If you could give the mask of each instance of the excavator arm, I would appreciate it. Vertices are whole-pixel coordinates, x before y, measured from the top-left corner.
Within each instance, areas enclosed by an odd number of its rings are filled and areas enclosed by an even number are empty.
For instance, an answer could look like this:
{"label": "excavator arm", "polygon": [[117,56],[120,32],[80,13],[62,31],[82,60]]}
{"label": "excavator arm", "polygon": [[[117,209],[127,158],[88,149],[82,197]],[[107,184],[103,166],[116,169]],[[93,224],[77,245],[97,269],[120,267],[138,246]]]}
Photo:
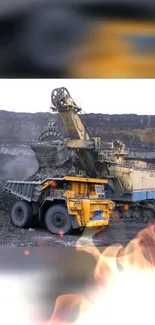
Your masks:
{"label": "excavator arm", "polygon": [[70,139],[67,142],[67,147],[75,150],[79,160],[81,168],[86,172],[87,176],[92,177],[105,177],[105,175],[109,175],[109,163],[113,163],[123,158],[126,154],[125,149],[125,145],[117,140],[113,142],[101,142],[101,138],[90,137],[80,117],[82,109],[78,107],[70,95],[67,89],[63,87],[52,90],[51,99],[52,104],[51,109],[54,112],[58,112],[61,118]]}
{"label": "excavator arm", "polygon": [[75,103],[71,97],[70,94],[66,88],[62,87],[63,88],[57,88],[52,91],[51,96],[51,101],[53,105],[50,109],[54,112],[58,112],[62,120],[69,137],[70,138],[67,143],[67,147],[70,148],[75,149],[79,159],[81,165],[83,170],[86,171],[87,175],[93,177],[97,176],[95,168],[95,164],[97,159],[98,153],[100,152],[101,138],[93,138],[91,139],[84,125],[79,116],[81,109]]}
{"label": "excavator arm", "polygon": [[63,87],[62,88],[56,89],[53,90],[51,96],[51,100],[54,107],[50,107],[53,111],[58,112],[62,119],[65,128],[70,138],[73,139],[90,140],[90,138],[78,114],[81,110],[75,103],[71,97],[67,89]]}

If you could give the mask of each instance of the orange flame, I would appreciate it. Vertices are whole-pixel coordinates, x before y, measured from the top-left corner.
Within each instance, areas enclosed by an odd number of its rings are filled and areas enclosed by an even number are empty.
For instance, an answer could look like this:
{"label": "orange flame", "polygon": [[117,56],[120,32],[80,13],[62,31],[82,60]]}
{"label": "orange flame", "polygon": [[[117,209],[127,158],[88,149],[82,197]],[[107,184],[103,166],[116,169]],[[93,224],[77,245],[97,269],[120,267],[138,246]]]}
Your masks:
{"label": "orange flame", "polygon": [[[142,231],[124,247],[121,245],[115,245],[105,248],[101,254],[97,247],[77,247],[78,252],[84,251],[93,255],[96,261],[96,266],[94,272],[94,276],[96,283],[96,292],[94,298],[88,301],[83,295],[75,294],[59,296],[56,301],[55,308],[52,316],[47,325],[78,325],[100,323],[101,321],[110,324],[119,322],[119,324],[124,324],[124,322],[131,325],[131,322],[144,324],[147,321],[152,323],[153,318],[154,302],[155,276],[155,225],[151,225]],[[76,319],[75,316],[75,310],[76,312]]]}

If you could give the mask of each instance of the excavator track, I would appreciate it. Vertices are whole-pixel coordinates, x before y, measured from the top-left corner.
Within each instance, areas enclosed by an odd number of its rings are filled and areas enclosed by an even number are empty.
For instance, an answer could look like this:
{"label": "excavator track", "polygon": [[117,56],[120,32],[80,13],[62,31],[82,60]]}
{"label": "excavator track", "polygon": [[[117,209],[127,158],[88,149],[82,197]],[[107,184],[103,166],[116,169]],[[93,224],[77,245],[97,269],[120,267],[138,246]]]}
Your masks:
{"label": "excavator track", "polygon": [[149,222],[155,218],[155,210],[147,207],[145,207],[142,205],[137,206],[133,207],[130,205],[128,210],[123,210],[118,204],[118,207],[116,202],[116,208],[113,214],[112,219],[113,220],[118,220],[133,221],[142,222],[146,223]]}

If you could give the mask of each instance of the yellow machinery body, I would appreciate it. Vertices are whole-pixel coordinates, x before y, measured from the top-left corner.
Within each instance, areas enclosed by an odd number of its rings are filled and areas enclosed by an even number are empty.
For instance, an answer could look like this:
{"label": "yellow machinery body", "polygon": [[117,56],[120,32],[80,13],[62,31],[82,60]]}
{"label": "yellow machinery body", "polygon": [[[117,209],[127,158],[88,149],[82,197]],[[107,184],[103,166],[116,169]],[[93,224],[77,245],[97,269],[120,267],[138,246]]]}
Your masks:
{"label": "yellow machinery body", "polygon": [[108,20],[96,23],[90,32],[90,35],[82,46],[78,46],[77,50],[78,56],[71,68],[73,77],[90,78],[106,78],[104,77],[113,78],[149,78],[155,76],[155,25],[154,21],[144,20],[146,21],[134,21],[126,20],[122,21],[118,20],[113,21]]}
{"label": "yellow machinery body", "polygon": [[42,190],[50,186],[51,190],[50,194],[53,198],[55,202],[58,200],[63,199],[66,206],[67,206],[68,214],[76,218],[77,223],[80,228],[84,226],[88,227],[101,226],[108,225],[115,206],[114,202],[110,200],[105,198],[104,186],[109,182],[106,180],[87,178],[67,176],[62,179],[54,179],[54,181],[57,184],[55,188],[52,187],[53,181],[52,179],[44,183]]}

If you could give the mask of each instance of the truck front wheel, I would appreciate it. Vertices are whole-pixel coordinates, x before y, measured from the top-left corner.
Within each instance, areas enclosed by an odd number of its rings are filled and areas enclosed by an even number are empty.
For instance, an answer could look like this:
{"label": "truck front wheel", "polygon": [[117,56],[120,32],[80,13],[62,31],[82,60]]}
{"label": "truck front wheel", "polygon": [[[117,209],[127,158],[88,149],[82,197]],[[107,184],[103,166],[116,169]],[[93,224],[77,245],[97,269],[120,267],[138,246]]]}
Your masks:
{"label": "truck front wheel", "polygon": [[14,204],[14,205],[11,212],[11,220],[12,222],[16,227],[27,228],[31,226],[33,221],[33,212],[32,207],[30,203],[25,201],[19,201]]}
{"label": "truck front wheel", "polygon": [[60,205],[54,205],[48,209],[45,215],[45,223],[47,228],[51,233],[56,234],[65,234],[69,233],[72,229],[72,224],[71,219],[66,208],[64,206]]}

